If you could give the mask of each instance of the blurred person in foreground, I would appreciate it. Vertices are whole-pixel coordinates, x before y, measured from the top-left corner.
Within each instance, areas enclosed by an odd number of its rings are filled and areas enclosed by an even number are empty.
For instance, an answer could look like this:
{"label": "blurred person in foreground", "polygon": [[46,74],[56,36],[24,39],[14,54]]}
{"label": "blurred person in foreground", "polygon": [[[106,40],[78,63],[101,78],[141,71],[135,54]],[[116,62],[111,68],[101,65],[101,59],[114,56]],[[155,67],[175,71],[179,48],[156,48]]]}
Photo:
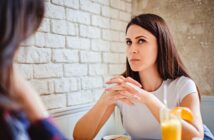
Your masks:
{"label": "blurred person in foreground", "polygon": [[44,0],[0,0],[0,139],[3,140],[64,140],[65,138],[63,135],[56,127],[53,123],[51,117],[50,117],[37,93],[29,84],[20,74],[14,67],[13,61],[18,49],[20,44],[24,41],[38,29],[43,18],[44,14]]}

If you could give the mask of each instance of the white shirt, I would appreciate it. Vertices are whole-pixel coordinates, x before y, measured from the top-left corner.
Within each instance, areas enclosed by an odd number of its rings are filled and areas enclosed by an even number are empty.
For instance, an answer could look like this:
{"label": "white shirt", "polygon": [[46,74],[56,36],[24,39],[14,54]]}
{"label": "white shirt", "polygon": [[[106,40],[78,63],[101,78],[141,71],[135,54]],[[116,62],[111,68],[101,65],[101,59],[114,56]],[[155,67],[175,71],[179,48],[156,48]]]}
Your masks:
{"label": "white shirt", "polygon": [[[161,139],[161,130],[160,125],[150,111],[145,105],[141,103],[137,103],[133,105],[129,105],[121,101],[117,101],[117,105],[120,111],[122,119],[123,127],[132,138],[133,139]],[[194,81],[189,78],[182,76],[174,80],[167,80],[163,81],[162,85],[155,91],[151,92],[153,94],[161,101],[163,102],[163,97],[164,89],[166,90],[167,98],[167,102],[168,108],[172,108],[177,106],[180,104],[184,97],[188,95],[188,94],[197,93],[197,89],[195,84]]]}

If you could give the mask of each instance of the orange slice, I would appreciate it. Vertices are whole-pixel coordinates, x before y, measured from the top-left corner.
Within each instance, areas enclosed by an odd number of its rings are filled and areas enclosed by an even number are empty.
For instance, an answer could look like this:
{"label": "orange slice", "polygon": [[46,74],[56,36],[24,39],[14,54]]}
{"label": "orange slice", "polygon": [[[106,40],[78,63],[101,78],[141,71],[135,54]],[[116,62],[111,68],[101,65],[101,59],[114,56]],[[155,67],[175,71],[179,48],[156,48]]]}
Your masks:
{"label": "orange slice", "polygon": [[171,115],[172,114],[180,117],[180,118],[189,122],[193,122],[193,115],[190,109],[186,107],[176,107],[170,110]]}

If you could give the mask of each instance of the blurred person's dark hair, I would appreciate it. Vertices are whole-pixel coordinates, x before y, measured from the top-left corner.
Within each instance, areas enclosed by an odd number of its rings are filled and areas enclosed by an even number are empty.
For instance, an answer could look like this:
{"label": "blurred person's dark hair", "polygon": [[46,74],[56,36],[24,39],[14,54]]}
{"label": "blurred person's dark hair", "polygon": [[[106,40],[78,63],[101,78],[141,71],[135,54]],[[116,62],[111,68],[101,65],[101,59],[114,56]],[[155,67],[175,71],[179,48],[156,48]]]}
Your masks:
{"label": "blurred person's dark hair", "polygon": [[11,89],[10,85],[11,85],[10,81],[13,67],[14,56],[21,42],[31,35],[37,30],[40,25],[44,15],[44,1],[42,0],[0,0],[0,96],[3,96],[9,99],[11,99]]}

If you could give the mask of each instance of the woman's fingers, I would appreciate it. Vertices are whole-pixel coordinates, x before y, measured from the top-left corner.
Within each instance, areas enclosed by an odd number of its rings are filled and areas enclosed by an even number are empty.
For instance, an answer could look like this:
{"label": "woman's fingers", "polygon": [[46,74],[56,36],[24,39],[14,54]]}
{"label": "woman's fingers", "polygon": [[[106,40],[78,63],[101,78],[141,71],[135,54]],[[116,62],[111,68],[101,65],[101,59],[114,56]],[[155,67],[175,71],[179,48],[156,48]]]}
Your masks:
{"label": "woman's fingers", "polygon": [[[137,82],[135,84],[128,82],[123,82],[122,84],[118,84],[109,88],[106,89],[107,92],[111,92],[113,94],[111,94],[115,103],[116,103],[117,100],[120,100],[126,103],[131,105],[132,104],[135,102],[142,101],[142,95],[147,92],[146,91],[140,88],[139,85],[135,85]],[[130,81],[132,80],[133,83],[133,79],[129,79]]]}
{"label": "woman's fingers", "polygon": [[133,101],[132,103],[127,96],[120,94],[120,92],[117,92],[116,96],[115,94],[114,96],[114,100],[117,101],[119,100],[124,102],[130,105],[133,105]]}
{"label": "woman's fingers", "polygon": [[124,90],[124,88],[123,87],[119,85],[116,85],[109,88],[107,88],[104,90],[108,92],[117,91]]}
{"label": "woman's fingers", "polygon": [[139,94],[146,92],[140,87],[142,87],[140,83],[133,79],[129,77],[125,78],[122,76],[117,76],[108,81],[107,84],[117,84],[111,87],[106,89],[107,92],[116,93],[120,93],[120,95],[113,95],[116,96],[112,99],[115,99],[114,103],[116,100],[120,100],[128,104],[132,104],[137,101],[140,101],[141,99],[141,95]]}
{"label": "woman's fingers", "polygon": [[126,96],[128,95],[122,95],[121,92],[126,92],[124,91],[115,91],[113,92],[109,92],[107,93],[109,97],[110,96],[112,98],[109,98],[109,102],[114,102],[115,103],[120,100],[121,101],[122,101],[130,105],[133,105],[133,102]]}
{"label": "woman's fingers", "polygon": [[142,85],[137,81],[131,78],[132,77],[127,77],[125,81],[133,84],[139,87],[142,87]]}
{"label": "woman's fingers", "polygon": [[131,83],[128,82],[124,82],[126,83],[123,83],[119,85],[115,85],[111,87],[104,89],[109,92],[115,91],[119,91],[126,90],[131,93],[134,94],[144,93],[145,91],[139,87]]}
{"label": "woman's fingers", "polygon": [[108,84],[118,84],[119,85],[125,83],[123,82],[128,82],[133,84],[138,87],[142,87],[142,85],[138,82],[130,77],[124,78],[126,77],[121,76],[118,76],[114,77],[105,83]]}
{"label": "woman's fingers", "polygon": [[125,89],[131,93],[136,94],[143,94],[148,92],[142,89],[143,88],[138,87],[131,83],[127,82],[122,85],[121,86],[125,88]]}
{"label": "woman's fingers", "polygon": [[136,86],[131,83],[125,82],[127,83],[122,84],[121,86],[125,89],[132,94],[135,94],[141,92],[140,88]]}
{"label": "woman's fingers", "polygon": [[126,98],[125,96],[120,94],[117,94],[113,96],[113,98],[114,100],[118,100]]}

